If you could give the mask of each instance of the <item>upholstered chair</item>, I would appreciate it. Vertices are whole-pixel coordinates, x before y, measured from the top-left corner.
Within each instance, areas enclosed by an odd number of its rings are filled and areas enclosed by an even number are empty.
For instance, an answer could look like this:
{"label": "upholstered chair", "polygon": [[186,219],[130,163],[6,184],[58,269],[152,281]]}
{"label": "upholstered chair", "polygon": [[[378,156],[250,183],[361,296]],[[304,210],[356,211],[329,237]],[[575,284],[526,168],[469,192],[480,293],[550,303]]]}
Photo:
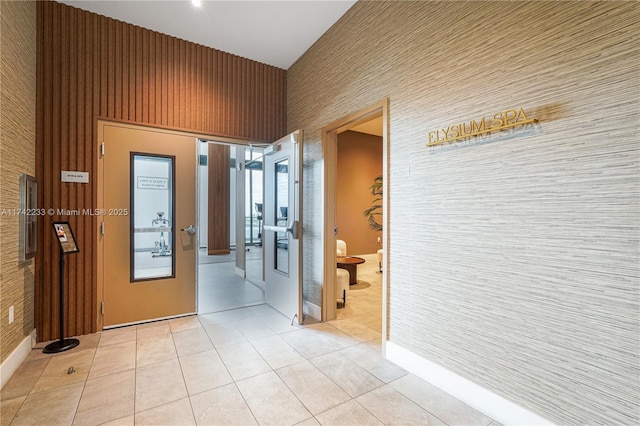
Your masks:
{"label": "upholstered chair", "polygon": [[[342,301],[343,308],[346,305],[346,296],[349,290],[349,273],[344,269],[336,268],[336,280],[335,284],[336,290],[336,299]],[[347,249],[346,242],[338,239],[336,242],[336,255],[340,257],[347,256]]]}
{"label": "upholstered chair", "polygon": [[344,269],[336,268],[336,279],[335,283],[336,293],[336,300],[342,302],[343,309],[346,305],[346,297],[349,290],[349,273]]}

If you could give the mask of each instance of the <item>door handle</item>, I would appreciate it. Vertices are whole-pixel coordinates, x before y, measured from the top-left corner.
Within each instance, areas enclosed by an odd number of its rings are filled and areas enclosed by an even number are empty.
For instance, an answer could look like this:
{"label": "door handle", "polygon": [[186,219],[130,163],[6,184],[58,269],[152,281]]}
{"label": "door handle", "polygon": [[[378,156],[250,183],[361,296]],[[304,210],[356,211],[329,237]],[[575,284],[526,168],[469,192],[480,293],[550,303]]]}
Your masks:
{"label": "door handle", "polygon": [[263,226],[264,230],[274,232],[281,232],[283,233],[288,231],[288,227],[283,226],[265,225]]}
{"label": "door handle", "polygon": [[299,222],[295,220],[293,220],[287,228],[287,231],[291,233],[293,238],[293,239],[297,240],[298,238],[298,224]]}
{"label": "door handle", "polygon": [[299,222],[294,220],[287,226],[282,226],[264,225],[263,227],[265,231],[279,232],[283,233],[287,232],[291,233],[294,239],[298,239],[298,224]]}
{"label": "door handle", "polygon": [[197,228],[193,225],[189,225],[188,227],[180,229],[182,230],[180,231],[185,231],[190,234],[193,235],[197,232]]}

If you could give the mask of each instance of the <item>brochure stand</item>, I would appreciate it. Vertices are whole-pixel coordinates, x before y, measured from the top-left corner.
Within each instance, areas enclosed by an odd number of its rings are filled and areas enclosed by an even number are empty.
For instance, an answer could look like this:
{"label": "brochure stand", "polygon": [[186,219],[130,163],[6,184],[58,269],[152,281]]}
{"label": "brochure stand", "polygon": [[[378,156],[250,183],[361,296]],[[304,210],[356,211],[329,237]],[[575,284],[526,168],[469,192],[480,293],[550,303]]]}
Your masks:
{"label": "brochure stand", "polygon": [[73,348],[79,345],[79,339],[64,339],[64,275],[65,255],[79,252],[75,238],[68,222],[51,222],[60,247],[60,260],[59,264],[60,280],[60,299],[59,303],[60,323],[60,337],[59,341],[53,342],[48,345],[43,349],[43,353],[56,353],[65,351]]}

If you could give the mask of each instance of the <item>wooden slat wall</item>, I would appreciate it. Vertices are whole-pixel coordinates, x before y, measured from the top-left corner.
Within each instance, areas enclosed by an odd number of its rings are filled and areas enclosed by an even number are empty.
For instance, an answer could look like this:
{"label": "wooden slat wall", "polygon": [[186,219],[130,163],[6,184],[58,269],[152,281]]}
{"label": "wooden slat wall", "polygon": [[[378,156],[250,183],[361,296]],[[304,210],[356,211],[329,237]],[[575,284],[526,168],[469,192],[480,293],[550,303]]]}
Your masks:
{"label": "wooden slat wall", "polygon": [[[41,187],[39,205],[46,208],[78,210],[94,208],[96,204],[97,141],[96,118],[110,118],[197,132],[203,134],[226,136],[258,141],[272,141],[283,135],[286,127],[286,71],[127,24],[54,2],[38,2],[37,129],[37,176]],[[49,229],[51,220],[69,220],[79,241],[81,252],[66,258],[66,335],[80,335],[96,331],[96,231],[97,220],[89,216],[64,216],[56,213],[43,218],[40,224],[35,290],[36,322],[39,341],[54,339],[59,336],[58,315],[58,253]],[[60,183],[61,170],[86,171],[90,173],[90,184]]]}
{"label": "wooden slat wall", "polygon": [[208,240],[207,248],[209,255],[230,254],[230,151],[230,147],[226,145],[209,144],[208,149]]}

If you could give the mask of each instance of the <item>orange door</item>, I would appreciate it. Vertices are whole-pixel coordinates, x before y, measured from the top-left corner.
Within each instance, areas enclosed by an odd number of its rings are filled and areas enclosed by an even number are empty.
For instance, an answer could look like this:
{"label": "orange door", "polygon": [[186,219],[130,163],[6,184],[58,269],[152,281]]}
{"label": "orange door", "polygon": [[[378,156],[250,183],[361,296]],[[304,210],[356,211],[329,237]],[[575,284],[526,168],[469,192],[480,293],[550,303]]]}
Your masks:
{"label": "orange door", "polygon": [[141,322],[196,312],[196,263],[197,247],[196,216],[196,137],[175,132],[116,123],[99,122],[99,133],[104,144],[101,150],[98,181],[99,195],[98,223],[101,228],[99,246],[99,287],[102,291],[104,327]]}

